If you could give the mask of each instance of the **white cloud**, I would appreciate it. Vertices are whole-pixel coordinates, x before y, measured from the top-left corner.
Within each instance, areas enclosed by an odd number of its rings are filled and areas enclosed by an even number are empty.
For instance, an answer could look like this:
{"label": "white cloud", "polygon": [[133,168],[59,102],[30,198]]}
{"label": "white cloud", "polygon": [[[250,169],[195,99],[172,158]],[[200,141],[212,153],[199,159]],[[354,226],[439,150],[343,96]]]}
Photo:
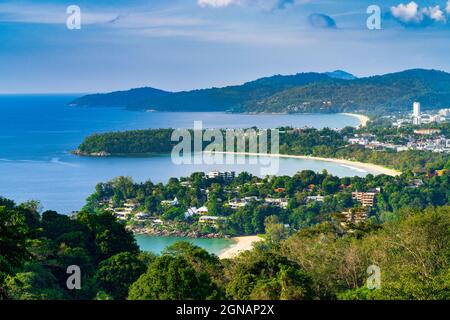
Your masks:
{"label": "white cloud", "polygon": [[[441,9],[439,5],[420,8],[416,2],[412,1],[411,3],[405,4],[402,3],[396,6],[391,7],[391,12],[392,16],[401,22],[405,24],[412,24],[419,25],[423,23],[428,21],[435,22],[446,22],[446,18],[445,14]],[[449,0],[448,5],[450,5],[450,0]]]}
{"label": "white cloud", "polygon": [[449,15],[450,13],[450,0],[447,2],[446,9],[446,11]]}
{"label": "white cloud", "polygon": [[419,8],[418,4],[414,2],[410,2],[408,5],[400,4],[397,6],[391,7],[391,12],[394,17],[404,22],[418,21],[422,20],[421,14],[420,13],[418,9]]}
{"label": "white cloud", "polygon": [[197,2],[199,6],[203,7],[207,7],[208,6],[217,8],[222,7],[226,7],[232,4],[237,4],[241,1],[237,0],[198,0]]}
{"label": "white cloud", "polygon": [[431,18],[433,20],[440,22],[444,22],[446,21],[446,17],[444,13],[441,9],[439,5],[436,5],[438,6],[425,8],[423,10],[424,14]]}
{"label": "white cloud", "polygon": [[250,6],[255,6],[260,8],[264,10],[283,9],[287,6],[292,5],[304,4],[305,3],[310,2],[310,0],[197,0],[198,5],[202,7],[206,7],[221,8],[227,7],[231,5]]}

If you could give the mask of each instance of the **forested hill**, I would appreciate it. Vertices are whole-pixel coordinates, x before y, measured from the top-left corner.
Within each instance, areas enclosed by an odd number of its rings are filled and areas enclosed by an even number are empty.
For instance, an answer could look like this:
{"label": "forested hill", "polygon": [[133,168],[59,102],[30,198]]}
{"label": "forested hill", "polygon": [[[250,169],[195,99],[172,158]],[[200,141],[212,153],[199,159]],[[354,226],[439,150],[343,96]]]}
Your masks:
{"label": "forested hill", "polygon": [[251,101],[257,101],[288,89],[307,85],[311,83],[329,81],[333,79],[326,74],[312,73],[304,73],[296,75],[284,76],[279,75],[263,78],[237,86],[232,86],[170,93],[162,92],[159,90],[150,88],[134,89],[126,91],[84,96],[72,102],[72,105],[81,106],[116,106],[120,105],[132,109],[151,109],[160,111],[245,111],[245,105]]}
{"label": "forested hill", "polygon": [[122,106],[132,109],[166,111],[218,111],[251,112],[291,113],[300,112],[319,112],[323,113],[344,112],[362,112],[370,114],[382,114],[386,112],[404,111],[410,109],[413,102],[418,101],[422,103],[424,109],[432,109],[450,106],[450,74],[442,71],[418,69],[414,69],[401,72],[363,78],[357,78],[343,71],[338,71],[327,73],[300,73],[295,75],[285,76],[279,75],[263,78],[237,86],[232,86],[171,93],[151,88],[134,89],[126,91],[84,96],[72,102],[73,106]]}

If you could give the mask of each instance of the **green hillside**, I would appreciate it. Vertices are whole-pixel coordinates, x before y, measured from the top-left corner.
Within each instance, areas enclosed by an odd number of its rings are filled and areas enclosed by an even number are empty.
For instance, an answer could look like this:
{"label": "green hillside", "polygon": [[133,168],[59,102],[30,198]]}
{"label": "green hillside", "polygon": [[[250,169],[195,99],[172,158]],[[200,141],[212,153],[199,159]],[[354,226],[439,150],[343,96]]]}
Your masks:
{"label": "green hillside", "polygon": [[418,69],[414,69],[401,72],[363,78],[356,78],[346,72],[338,71],[327,73],[303,73],[287,76],[278,75],[259,79],[242,85],[178,92],[173,93],[151,88],[145,88],[102,94],[84,96],[72,102],[73,106],[119,106],[137,110],[176,111],[217,111],[250,112],[292,113],[301,112],[360,112],[372,114],[381,114],[408,110],[414,101],[422,102],[423,109],[432,109],[450,106],[450,74],[442,71]]}

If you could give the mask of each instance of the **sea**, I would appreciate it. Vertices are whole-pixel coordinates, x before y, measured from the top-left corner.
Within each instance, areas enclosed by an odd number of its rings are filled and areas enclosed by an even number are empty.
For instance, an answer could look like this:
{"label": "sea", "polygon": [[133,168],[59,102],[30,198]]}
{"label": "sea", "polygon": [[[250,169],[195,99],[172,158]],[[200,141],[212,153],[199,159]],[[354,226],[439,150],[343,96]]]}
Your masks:
{"label": "sea", "polygon": [[[359,120],[355,117],[339,114],[254,115],[211,112],[182,112],[176,113],[131,111],[120,108],[82,108],[69,106],[71,101],[81,95],[0,95],[0,196],[11,199],[19,203],[29,200],[39,200],[44,210],[53,210],[66,214],[79,210],[85,203],[86,198],[94,192],[97,183],[108,181],[118,176],[128,176],[139,182],[150,180],[154,182],[165,182],[171,177],[187,176],[194,172],[202,171],[223,170],[240,172],[245,171],[261,176],[261,168],[251,163],[228,165],[212,165],[202,164],[180,165],[174,164],[170,156],[93,158],[75,156],[71,154],[86,136],[96,133],[137,129],[160,128],[193,128],[195,121],[203,121],[203,128],[247,128],[255,126],[262,128],[276,128],[282,126],[328,128],[338,129],[347,126],[358,126]],[[338,176],[364,176],[370,172],[361,169],[323,161],[281,158],[279,164],[278,175],[291,175],[306,169],[317,171],[325,170]],[[175,239],[158,237],[154,238],[139,236],[138,243],[148,251],[159,252],[168,244],[172,243]],[[216,254],[231,243],[228,241],[207,241],[210,239],[200,239],[195,243]]]}

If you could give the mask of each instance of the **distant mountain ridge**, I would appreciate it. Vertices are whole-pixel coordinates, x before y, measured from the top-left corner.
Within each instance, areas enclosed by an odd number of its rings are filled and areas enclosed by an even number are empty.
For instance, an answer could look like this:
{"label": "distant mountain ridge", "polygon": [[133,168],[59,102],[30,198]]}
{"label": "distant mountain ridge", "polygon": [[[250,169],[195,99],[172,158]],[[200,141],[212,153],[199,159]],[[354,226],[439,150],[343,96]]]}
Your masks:
{"label": "distant mountain ridge", "polygon": [[450,106],[450,74],[442,71],[419,69],[413,69],[384,75],[361,78],[357,78],[351,74],[341,70],[325,73],[301,73],[286,76],[278,75],[262,78],[240,85],[179,92],[169,92],[152,88],[142,88],[103,94],[88,95],[75,100],[70,105],[77,106],[119,106],[137,110],[176,111],[220,111],[262,113],[289,113],[312,112],[328,113],[343,112],[364,112],[368,114],[381,114],[385,112],[392,112],[409,110],[414,101],[420,101],[425,109],[446,107]]}
{"label": "distant mountain ridge", "polygon": [[355,76],[354,75],[342,70],[336,70],[332,72],[326,72],[325,74],[332,78],[346,80],[353,80],[358,78]]}

